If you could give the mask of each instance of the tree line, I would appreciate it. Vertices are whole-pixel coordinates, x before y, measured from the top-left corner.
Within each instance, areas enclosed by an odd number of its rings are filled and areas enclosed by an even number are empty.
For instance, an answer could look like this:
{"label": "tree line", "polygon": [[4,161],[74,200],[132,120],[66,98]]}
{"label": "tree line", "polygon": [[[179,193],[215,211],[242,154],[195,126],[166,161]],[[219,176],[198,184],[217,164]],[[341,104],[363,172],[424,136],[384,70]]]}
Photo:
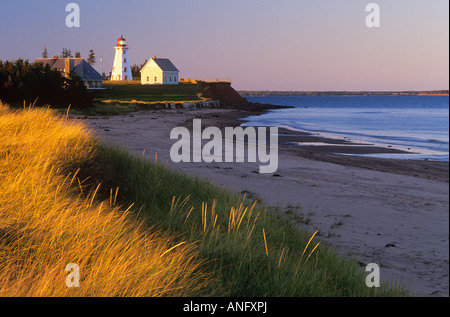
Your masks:
{"label": "tree line", "polygon": [[140,70],[143,68],[148,61],[148,59],[146,59],[141,65],[135,64],[131,66],[131,70],[132,74],[134,80],[140,80],[141,76]]}
{"label": "tree line", "polygon": [[[132,65],[131,68],[132,76],[134,80],[140,80],[141,76],[140,70],[144,67],[143,66],[148,62],[147,58],[143,63],[139,65],[137,64]],[[78,50],[73,54],[71,49],[63,48],[60,55],[59,54],[59,58],[81,58],[81,54]],[[92,66],[96,63],[96,58],[95,53],[93,49],[89,50],[89,55],[86,61]],[[48,50],[47,50],[46,46],[44,46],[44,50],[42,53],[42,58],[49,58]],[[110,75],[111,77],[111,73],[110,71]]]}
{"label": "tree line", "polygon": [[[81,53],[77,50],[74,55],[71,50],[72,49],[63,48],[61,54],[58,56],[61,58],[73,58],[73,57],[77,58],[81,58]],[[93,49],[91,49],[90,51],[89,49],[89,54],[87,60],[86,60],[92,67],[96,62],[96,58],[95,53]],[[46,46],[44,46],[44,50],[42,54],[42,58],[49,58],[49,55]]]}
{"label": "tree line", "polygon": [[52,107],[65,108],[69,106],[76,108],[84,108],[92,106],[93,100],[93,96],[87,89],[83,81],[75,73],[71,72],[68,78],[64,77],[59,71],[50,68],[48,64],[38,63],[31,63],[27,60],[19,59],[15,61],[4,61],[0,60],[0,100],[13,105],[17,105],[35,103],[38,105],[51,105]]}

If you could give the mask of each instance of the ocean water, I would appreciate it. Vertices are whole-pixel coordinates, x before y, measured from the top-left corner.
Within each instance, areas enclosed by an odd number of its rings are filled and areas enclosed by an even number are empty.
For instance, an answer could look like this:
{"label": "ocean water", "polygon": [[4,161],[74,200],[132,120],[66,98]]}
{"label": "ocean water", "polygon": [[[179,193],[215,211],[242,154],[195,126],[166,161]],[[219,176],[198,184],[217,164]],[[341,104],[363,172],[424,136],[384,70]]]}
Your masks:
{"label": "ocean water", "polygon": [[309,132],[318,135],[345,139],[355,142],[361,142],[390,147],[409,151],[415,154],[371,154],[365,156],[405,159],[421,159],[445,161],[449,161],[449,96],[266,96],[264,97],[248,97],[247,101],[279,105],[284,105],[296,107],[289,109],[276,109],[262,115],[247,117],[244,126],[251,126],[260,125],[284,127],[292,130]]}

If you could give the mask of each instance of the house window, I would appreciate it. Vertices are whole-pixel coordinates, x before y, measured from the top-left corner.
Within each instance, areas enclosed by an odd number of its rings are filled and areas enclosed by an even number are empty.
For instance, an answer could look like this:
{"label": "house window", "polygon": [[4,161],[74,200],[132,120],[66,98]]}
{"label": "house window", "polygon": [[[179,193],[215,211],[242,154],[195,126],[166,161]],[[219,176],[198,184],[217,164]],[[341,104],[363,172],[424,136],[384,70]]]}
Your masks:
{"label": "house window", "polygon": [[127,72],[127,68],[125,67],[123,67],[123,71],[126,72]]}
{"label": "house window", "polygon": [[156,83],[157,79],[157,76],[155,76],[154,80]]}
{"label": "house window", "polygon": [[169,81],[172,82],[172,77],[169,77]]}
{"label": "house window", "polygon": [[174,82],[177,82],[177,77],[175,75],[174,80]]}
{"label": "house window", "polygon": [[149,82],[149,76],[147,76],[147,82]]}
{"label": "house window", "polygon": [[126,61],[126,58],[123,58],[123,62],[126,63],[127,59]]}
{"label": "house window", "polygon": [[128,78],[125,74],[124,79],[124,80],[128,80]]}
{"label": "house window", "polygon": [[165,80],[163,81],[167,82],[167,76],[165,76]]}

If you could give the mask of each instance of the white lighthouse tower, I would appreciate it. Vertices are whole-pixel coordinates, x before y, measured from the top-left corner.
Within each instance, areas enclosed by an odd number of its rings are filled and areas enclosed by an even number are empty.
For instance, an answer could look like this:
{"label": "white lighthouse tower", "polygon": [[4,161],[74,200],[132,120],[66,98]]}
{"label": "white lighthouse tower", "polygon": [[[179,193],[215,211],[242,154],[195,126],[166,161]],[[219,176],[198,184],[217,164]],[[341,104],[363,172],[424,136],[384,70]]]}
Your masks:
{"label": "white lighthouse tower", "polygon": [[125,40],[122,35],[117,41],[117,46],[115,46],[115,57],[111,77],[111,81],[129,81],[133,80],[132,75],[128,54],[128,48]]}

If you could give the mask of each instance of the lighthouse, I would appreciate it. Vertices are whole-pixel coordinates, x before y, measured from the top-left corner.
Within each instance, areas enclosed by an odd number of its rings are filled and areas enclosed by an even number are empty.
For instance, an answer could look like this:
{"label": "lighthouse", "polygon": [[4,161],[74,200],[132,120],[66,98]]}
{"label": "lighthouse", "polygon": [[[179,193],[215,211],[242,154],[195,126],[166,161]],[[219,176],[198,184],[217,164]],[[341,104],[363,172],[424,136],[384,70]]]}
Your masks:
{"label": "lighthouse", "polygon": [[125,40],[122,35],[117,41],[117,45],[115,47],[115,57],[111,75],[111,81],[129,81],[133,80],[132,75],[128,54],[128,48]]}

